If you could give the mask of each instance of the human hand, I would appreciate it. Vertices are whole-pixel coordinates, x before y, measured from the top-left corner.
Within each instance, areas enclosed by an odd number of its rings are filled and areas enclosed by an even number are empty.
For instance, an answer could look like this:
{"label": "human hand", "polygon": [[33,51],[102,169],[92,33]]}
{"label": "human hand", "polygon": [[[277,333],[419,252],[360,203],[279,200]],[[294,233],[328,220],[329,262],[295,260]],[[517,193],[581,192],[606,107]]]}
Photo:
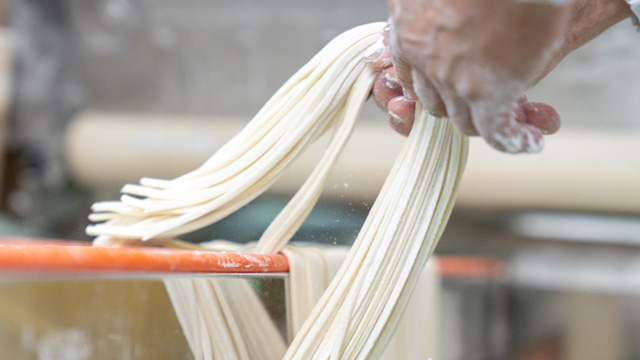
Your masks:
{"label": "human hand", "polygon": [[[522,92],[553,68],[568,52],[570,46],[565,36],[569,13],[568,6],[523,3],[510,0],[453,0],[445,2],[434,0],[391,0],[392,23],[385,35],[385,44],[378,53],[369,58],[371,65],[381,71],[374,86],[373,96],[376,102],[389,113],[392,127],[404,134],[408,133],[413,122],[414,99],[419,99],[433,116],[447,116],[466,135],[480,135],[490,144],[500,150],[510,152],[537,152],[543,148],[543,135],[557,132],[560,122],[557,112],[550,105],[528,102]],[[391,68],[391,52],[395,66]]]}

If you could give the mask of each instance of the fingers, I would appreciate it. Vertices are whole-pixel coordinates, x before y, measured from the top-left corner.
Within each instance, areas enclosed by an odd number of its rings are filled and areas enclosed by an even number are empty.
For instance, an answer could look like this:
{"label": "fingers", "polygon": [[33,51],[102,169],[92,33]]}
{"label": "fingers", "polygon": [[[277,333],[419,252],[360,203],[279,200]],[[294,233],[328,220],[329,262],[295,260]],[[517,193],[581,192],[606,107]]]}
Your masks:
{"label": "fingers", "polygon": [[437,117],[445,117],[447,114],[445,105],[440,96],[438,91],[431,81],[423,74],[415,70],[402,56],[402,51],[398,43],[398,39],[395,28],[392,22],[388,22],[389,28],[387,41],[390,52],[393,58],[393,64],[398,82],[402,87],[406,98],[413,101],[420,100],[429,113]]}
{"label": "fingers", "polygon": [[382,110],[387,111],[387,105],[391,99],[403,95],[403,91],[395,75],[395,71],[393,67],[389,67],[379,73],[374,81],[373,90],[372,92],[374,101]]}
{"label": "fingers", "polygon": [[374,81],[373,94],[373,98],[376,104],[382,109],[388,113],[390,126],[399,133],[406,136],[408,135],[413,125],[415,109],[415,102],[408,100],[403,94],[402,88],[398,82],[394,67],[388,67],[379,73]]}
{"label": "fingers", "polygon": [[548,104],[535,102],[528,102],[526,96],[523,94],[518,101],[514,111],[515,120],[522,123],[527,123],[534,126],[539,129],[545,135],[555,134],[559,129],[561,124],[560,117],[556,110]]}
{"label": "fingers", "polygon": [[404,93],[405,97],[411,100],[415,101],[419,99],[414,90],[414,87],[412,73],[412,69],[410,65],[404,61],[396,58],[394,58],[393,62],[397,77],[399,82],[402,86]]}
{"label": "fingers", "polygon": [[402,87],[396,73],[396,68],[393,63],[389,45],[390,20],[388,20],[382,34],[383,35],[378,43],[372,47],[370,53],[366,55],[366,63],[373,69],[379,72],[374,81],[372,92],[372,96],[376,104],[382,109],[388,113],[390,126],[396,131],[407,137],[414,123],[415,102],[409,100],[404,96],[405,92]]}
{"label": "fingers", "polygon": [[418,98],[414,90],[412,71],[412,66],[402,58],[402,52],[398,43],[398,39],[395,28],[392,22],[389,22],[388,39],[388,47],[393,59],[393,63],[399,83],[401,84],[405,93],[405,97],[410,100],[416,101]]}
{"label": "fingers", "polygon": [[475,136],[479,135],[477,130],[472,121],[471,113],[468,104],[461,98],[451,95],[443,94],[444,102],[446,105],[446,110],[449,115],[449,119],[454,123],[460,132],[468,136]]}
{"label": "fingers", "polygon": [[[416,71],[412,71],[412,82],[415,96],[421,101],[430,114],[436,117],[447,117],[447,108],[440,95],[440,93],[434,84],[429,79]],[[397,79],[400,79],[399,74]]]}
{"label": "fingers", "polygon": [[[379,43],[373,47],[370,53],[366,55],[367,64],[375,70],[380,72],[375,79],[372,94],[374,100],[379,107],[388,112],[391,127],[403,135],[408,135],[413,124],[415,107],[414,101],[420,99],[429,113],[437,117],[447,117],[447,109],[436,88],[425,76],[417,76],[411,66],[400,57],[396,57],[391,61],[394,46],[397,50],[392,32],[394,31],[390,21],[388,20]],[[459,116],[461,124],[470,123],[468,109],[457,102],[453,108]],[[461,125],[465,133],[472,135],[478,134],[471,127]]]}
{"label": "fingers", "polygon": [[527,102],[521,106],[527,119],[526,122],[541,130],[542,133],[546,135],[556,133],[559,129],[561,124],[560,117],[556,110],[550,105],[542,103],[531,102]]}
{"label": "fingers", "polygon": [[516,120],[519,110],[519,105],[515,103],[505,111],[500,112],[495,110],[499,107],[492,103],[479,101],[471,104],[470,108],[473,122],[480,136],[484,138],[486,142],[498,150],[510,153],[536,153],[541,151],[544,146],[544,138],[541,130],[533,125],[526,122]]}
{"label": "fingers", "polygon": [[415,102],[409,100],[403,96],[399,96],[389,101],[388,105],[389,121],[390,126],[396,131],[404,136],[408,136],[413,126],[415,113]]}
{"label": "fingers", "polygon": [[[499,113],[500,105],[490,102],[470,102],[452,93],[443,92],[441,97],[434,86],[422,77],[414,76],[414,84],[418,85],[420,99],[425,103],[425,107],[435,116],[448,115],[450,119],[463,134],[470,136],[481,135],[490,145],[499,150],[512,153],[529,152],[536,152],[541,151],[544,143],[543,135],[552,134],[558,131],[560,124],[560,117],[553,107],[543,103],[528,102],[524,95],[506,111]],[[373,97],[377,105],[389,114],[389,123],[394,130],[403,135],[408,135],[413,125],[415,108],[415,103],[405,97],[394,67],[388,67],[380,72],[375,81],[374,86]]]}
{"label": "fingers", "polygon": [[[393,32],[393,27],[388,22],[378,45],[367,56],[367,62],[374,70],[379,71],[374,83],[372,95],[377,105],[389,114],[389,122],[392,128],[401,134],[408,135],[414,122],[415,100],[420,99],[429,113],[437,117],[448,117],[463,134],[470,136],[480,135],[492,146],[499,150],[512,153],[541,151],[544,143],[543,135],[552,134],[558,131],[560,124],[560,117],[553,107],[546,104],[528,102],[524,95],[510,106],[484,100],[477,101],[457,90],[456,86],[450,89],[444,84],[438,85],[412,67],[400,56]],[[443,85],[446,91],[440,91]]]}

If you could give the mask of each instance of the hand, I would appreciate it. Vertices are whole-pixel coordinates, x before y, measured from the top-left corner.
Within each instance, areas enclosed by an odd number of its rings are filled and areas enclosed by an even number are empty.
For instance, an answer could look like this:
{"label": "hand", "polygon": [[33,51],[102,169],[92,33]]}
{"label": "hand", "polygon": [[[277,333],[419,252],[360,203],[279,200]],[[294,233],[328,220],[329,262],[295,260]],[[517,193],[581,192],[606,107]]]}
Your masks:
{"label": "hand", "polygon": [[[384,45],[368,58],[371,66],[381,71],[374,85],[373,94],[376,103],[389,112],[391,125],[402,134],[408,134],[412,126],[414,109],[413,99],[420,99],[434,116],[449,116],[462,132],[469,135],[481,135],[497,149],[510,152],[533,152],[541,150],[543,143],[542,135],[556,132],[561,124],[557,113],[550,105],[528,102],[522,92],[545,76],[568,53],[594,38],[603,31],[631,14],[628,4],[621,0],[578,0],[568,5],[559,6],[539,3],[524,3],[511,0],[390,0],[392,23],[384,32]],[[394,68],[390,49],[394,54]]]}
{"label": "hand", "polygon": [[[409,111],[408,100],[420,99],[429,112],[436,116],[447,116],[466,135],[480,135],[495,148],[509,152],[537,152],[543,148],[543,134],[556,132],[559,127],[559,116],[549,105],[528,103],[521,93],[539,77],[548,64],[555,60],[563,45],[564,28],[568,20],[568,7],[545,4],[527,4],[509,0],[391,0],[392,19],[387,42],[393,55],[398,82],[403,85],[407,95],[393,98],[386,105],[399,129],[406,133],[411,121],[404,116]],[[393,70],[384,69],[381,75],[386,81],[385,85],[393,83]],[[385,98],[374,91],[374,98],[384,106]],[[409,121],[403,124],[398,120],[403,118]]]}
{"label": "hand", "polygon": [[379,72],[374,82],[372,93],[373,98],[378,106],[388,113],[390,126],[399,133],[407,137],[413,125],[415,109],[415,102],[409,99],[404,95],[404,91],[397,77],[390,50],[388,44],[389,39],[390,19],[384,28],[380,45],[373,53],[368,55],[367,60],[368,64],[375,70]]}

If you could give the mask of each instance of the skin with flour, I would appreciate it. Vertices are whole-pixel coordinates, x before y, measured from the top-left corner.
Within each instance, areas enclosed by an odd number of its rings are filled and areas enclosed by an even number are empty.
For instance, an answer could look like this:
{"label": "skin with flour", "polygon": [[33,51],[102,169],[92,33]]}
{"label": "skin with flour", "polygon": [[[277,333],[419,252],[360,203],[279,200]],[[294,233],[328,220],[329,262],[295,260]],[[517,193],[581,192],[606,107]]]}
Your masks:
{"label": "skin with flour", "polygon": [[437,116],[447,116],[466,135],[480,135],[496,149],[512,153],[541,151],[544,141],[543,136],[558,131],[561,121],[556,111],[548,104],[528,102],[523,92],[546,75],[569,53],[592,39],[611,26],[631,15],[630,7],[622,0],[579,0],[558,2],[498,0],[389,0],[391,18],[378,51],[369,55],[369,62],[374,69],[382,70],[374,85],[373,98],[379,106],[388,112],[391,126],[402,134],[408,134],[413,122],[414,100],[419,99],[431,113]]}

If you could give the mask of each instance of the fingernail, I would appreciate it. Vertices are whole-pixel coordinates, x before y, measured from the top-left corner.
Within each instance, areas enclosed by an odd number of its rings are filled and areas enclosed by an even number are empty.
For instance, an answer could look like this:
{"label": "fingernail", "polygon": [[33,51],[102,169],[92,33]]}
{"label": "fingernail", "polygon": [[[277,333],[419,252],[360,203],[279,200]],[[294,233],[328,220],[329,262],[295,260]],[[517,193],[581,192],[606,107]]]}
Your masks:
{"label": "fingernail", "polygon": [[397,132],[405,136],[408,136],[410,129],[408,124],[406,120],[402,118],[393,112],[389,111],[388,113],[390,117],[389,119],[391,127]]}
{"label": "fingernail", "polygon": [[399,82],[397,78],[398,77],[394,77],[387,73],[386,72],[383,76],[383,77],[385,81],[385,86],[386,86],[391,89],[394,89],[400,86]]}
{"label": "fingernail", "polygon": [[399,125],[405,122],[400,116],[395,113],[391,111],[388,111],[388,114],[393,118],[393,122],[398,125]]}

